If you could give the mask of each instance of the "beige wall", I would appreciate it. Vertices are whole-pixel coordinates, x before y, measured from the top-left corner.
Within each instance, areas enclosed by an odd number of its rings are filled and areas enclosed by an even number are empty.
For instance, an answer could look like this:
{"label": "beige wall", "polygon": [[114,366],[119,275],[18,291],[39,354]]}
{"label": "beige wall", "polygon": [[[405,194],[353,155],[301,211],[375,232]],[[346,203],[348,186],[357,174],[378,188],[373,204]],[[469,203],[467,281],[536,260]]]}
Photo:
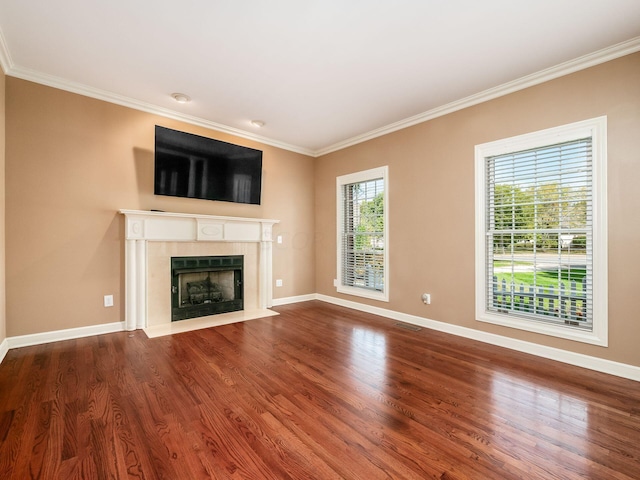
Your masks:
{"label": "beige wall", "polygon": [[5,283],[5,143],[5,101],[6,77],[0,68],[0,344],[6,339],[6,306]]}
{"label": "beige wall", "polygon": [[[634,365],[640,366],[640,323],[637,311],[637,281],[640,264],[640,224],[638,217],[640,204],[640,54],[634,54],[454,113],[321,157],[316,163],[316,288],[319,293],[457,325]],[[604,348],[477,322],[474,313],[474,145],[585,119],[608,115],[609,329],[609,348]],[[336,274],[335,179],[338,175],[389,164],[390,232],[390,303],[378,302],[337,294],[332,284]],[[432,293],[432,305],[424,305],[419,298],[422,292]]]}
{"label": "beige wall", "polygon": [[[314,160],[305,156],[213,131],[9,77],[0,86],[6,105],[0,105],[0,122],[6,117],[6,156],[0,155],[6,166],[6,228],[6,335],[12,336],[123,321],[123,221],[117,209],[157,209],[180,212],[281,219],[273,234],[284,236],[283,245],[274,244],[274,278],[282,278],[285,286],[273,289],[276,299],[316,292],[475,329],[639,366],[640,323],[635,312],[635,285],[640,257],[640,222],[634,221],[640,208],[640,195],[636,185],[640,170],[640,54],[635,54],[381,137]],[[602,115],[609,116],[609,348],[601,348],[474,321],[474,210],[473,149],[476,144]],[[390,165],[391,301],[386,303],[338,295],[332,285],[335,274],[335,177],[342,174],[383,165]],[[153,196],[153,126],[157,124],[264,150],[263,205],[257,206]],[[104,309],[101,297],[114,293],[116,307]],[[431,292],[434,303],[426,307],[420,300],[421,292]],[[5,318],[0,307],[0,342]]]}
{"label": "beige wall", "polygon": [[[274,289],[274,298],[308,294],[315,292],[313,239],[314,235],[313,158],[120,106],[9,77],[6,82],[6,228],[7,336],[13,336],[124,321],[124,263],[123,218],[116,212],[120,209],[156,209],[177,212],[278,219],[282,222],[274,227],[274,235],[283,235],[283,244],[274,246],[274,278],[281,278],[285,286]],[[261,206],[153,196],[153,156],[155,124],[177,129],[263,150],[263,196]],[[115,308],[102,307],[105,294],[114,294]]]}

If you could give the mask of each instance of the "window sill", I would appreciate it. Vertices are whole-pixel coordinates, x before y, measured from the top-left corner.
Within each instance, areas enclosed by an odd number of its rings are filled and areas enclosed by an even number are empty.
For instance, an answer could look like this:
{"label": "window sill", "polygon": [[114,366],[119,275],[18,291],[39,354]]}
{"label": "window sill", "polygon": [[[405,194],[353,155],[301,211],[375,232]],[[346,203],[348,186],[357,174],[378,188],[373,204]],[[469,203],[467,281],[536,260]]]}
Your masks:
{"label": "window sill", "polygon": [[478,321],[527,331],[556,337],[574,341],[606,347],[608,346],[608,341],[606,331],[602,332],[597,332],[597,327],[595,324],[593,331],[587,331],[576,328],[545,323],[538,321],[485,312],[476,315]]}
{"label": "window sill", "polygon": [[361,297],[380,301],[389,302],[388,294],[385,292],[379,292],[355,287],[343,286],[337,286],[337,292],[339,293]]}

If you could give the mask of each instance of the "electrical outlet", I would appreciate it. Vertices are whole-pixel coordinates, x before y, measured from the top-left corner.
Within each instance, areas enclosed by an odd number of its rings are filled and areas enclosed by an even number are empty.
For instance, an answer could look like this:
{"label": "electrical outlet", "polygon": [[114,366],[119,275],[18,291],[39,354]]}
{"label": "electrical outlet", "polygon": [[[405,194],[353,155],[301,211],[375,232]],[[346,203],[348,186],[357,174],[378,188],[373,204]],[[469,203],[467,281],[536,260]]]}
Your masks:
{"label": "electrical outlet", "polygon": [[426,293],[423,293],[421,298],[424,304],[431,304],[431,298],[430,294]]}
{"label": "electrical outlet", "polygon": [[338,286],[338,282],[337,279],[334,279],[333,282],[333,286],[336,287]]}
{"label": "electrical outlet", "polygon": [[114,295],[105,295],[104,298],[104,307],[111,307],[114,305],[113,296]]}
{"label": "electrical outlet", "polygon": [[283,282],[282,279],[276,279],[276,287],[281,287],[283,286]]}
{"label": "electrical outlet", "polygon": [[281,244],[283,243],[283,239],[282,235],[278,235],[277,238],[277,244]]}

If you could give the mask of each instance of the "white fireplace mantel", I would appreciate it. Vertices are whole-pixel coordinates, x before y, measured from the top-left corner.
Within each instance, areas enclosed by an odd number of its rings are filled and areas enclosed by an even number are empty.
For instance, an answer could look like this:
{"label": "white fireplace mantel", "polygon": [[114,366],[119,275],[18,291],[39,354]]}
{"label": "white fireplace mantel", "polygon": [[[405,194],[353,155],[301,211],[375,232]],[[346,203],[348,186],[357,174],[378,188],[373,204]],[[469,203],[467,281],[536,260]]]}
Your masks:
{"label": "white fireplace mantel", "polygon": [[258,284],[259,306],[264,309],[272,306],[272,227],[280,220],[231,217],[151,211],[123,210],[119,212],[125,216],[125,330],[141,329],[148,327],[147,308],[147,242],[254,242],[260,244],[259,255],[259,280]]}

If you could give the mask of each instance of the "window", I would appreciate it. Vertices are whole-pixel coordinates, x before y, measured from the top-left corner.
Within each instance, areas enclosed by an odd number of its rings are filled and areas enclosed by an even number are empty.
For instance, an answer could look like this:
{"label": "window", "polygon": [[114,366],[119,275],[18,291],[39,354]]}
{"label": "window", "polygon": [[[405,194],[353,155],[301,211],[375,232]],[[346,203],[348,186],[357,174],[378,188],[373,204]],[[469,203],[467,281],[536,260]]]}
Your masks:
{"label": "window", "polygon": [[381,300],[388,301],[388,203],[387,186],[388,166],[337,177],[337,230],[338,234],[337,245],[337,269],[338,277],[337,291],[343,293]]}
{"label": "window", "polygon": [[476,146],[476,316],[478,320],[599,345],[607,345],[606,154],[606,116],[586,121]]}

